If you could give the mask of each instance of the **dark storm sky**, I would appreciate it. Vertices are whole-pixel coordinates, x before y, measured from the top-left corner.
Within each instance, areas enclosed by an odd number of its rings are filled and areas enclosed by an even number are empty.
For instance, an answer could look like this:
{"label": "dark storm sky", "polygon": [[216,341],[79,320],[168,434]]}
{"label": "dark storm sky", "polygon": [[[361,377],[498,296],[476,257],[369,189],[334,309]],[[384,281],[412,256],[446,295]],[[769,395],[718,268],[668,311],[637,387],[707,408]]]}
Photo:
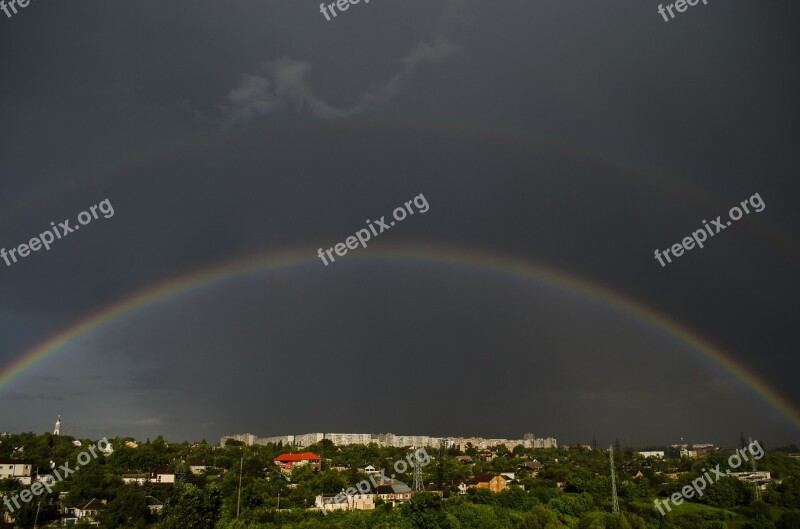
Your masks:
{"label": "dark storm sky", "polygon": [[[149,306],[80,337],[0,388],[0,431],[49,430],[57,413],[64,416],[64,430],[85,436],[128,434],[191,440],[247,431],[262,435],[319,431],[517,437],[528,431],[570,442],[670,443],[680,441],[733,443],[741,430],[774,445],[800,441],[799,429],[729,372],[703,358],[687,344],[626,313],[542,283],[462,264],[366,258],[400,244],[452,245],[539,262],[618,292],[667,315],[721,348],[800,409],[797,321],[800,255],[797,168],[800,78],[797,70],[796,1],[708,0],[665,24],[654,1],[371,0],[326,22],[315,1],[183,1],[37,0],[10,19],[0,12],[0,246],[9,249],[108,197],[115,212],[9,267],[0,260],[0,370],[61,330],[148,287],[211,266],[287,247],[308,248],[306,264],[239,277]],[[328,267],[313,258],[319,244],[333,245],[422,192],[431,206]],[[662,269],[652,252],[670,246],[757,192],[767,205]]]}

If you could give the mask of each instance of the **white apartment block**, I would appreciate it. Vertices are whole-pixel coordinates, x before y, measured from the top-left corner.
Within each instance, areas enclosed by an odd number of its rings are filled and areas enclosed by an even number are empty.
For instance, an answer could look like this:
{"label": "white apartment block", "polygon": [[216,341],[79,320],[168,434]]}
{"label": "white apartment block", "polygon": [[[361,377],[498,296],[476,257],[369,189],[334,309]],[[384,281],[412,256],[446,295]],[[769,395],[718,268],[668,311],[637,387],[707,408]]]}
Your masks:
{"label": "white apartment block", "polygon": [[426,447],[437,446],[439,441],[437,438],[432,438],[428,436],[409,436],[397,435],[389,433],[377,436],[378,441],[382,446],[399,448],[408,447],[413,447],[417,448]]}
{"label": "white apartment block", "polygon": [[448,448],[455,446],[460,446],[462,450],[469,444],[479,450],[484,450],[503,445],[512,450],[520,444],[526,448],[545,449],[558,447],[557,440],[551,437],[547,438],[535,438],[529,433],[524,440],[490,439],[475,437],[449,437],[443,438],[420,435],[397,435],[390,433],[377,434],[361,433],[312,433],[293,435],[287,435],[258,438],[254,435],[248,433],[221,437],[220,445],[224,446],[225,440],[230,439],[240,441],[249,446],[256,444],[263,445],[271,443],[304,448],[328,438],[336,446],[353,445],[367,445],[373,442],[385,447],[403,448],[407,447],[422,448],[438,448],[442,442]]}
{"label": "white apartment block", "polygon": [[371,434],[345,433],[327,433],[324,438],[331,441],[335,445],[367,445],[374,442],[377,442],[377,437],[375,437]]}
{"label": "white apartment block", "polygon": [[281,444],[285,446],[295,445],[295,435],[284,435],[282,436],[275,436],[262,438],[258,438],[255,443],[259,445],[266,445],[271,443],[276,444]]}
{"label": "white apartment block", "polygon": [[[543,449],[554,448],[558,448],[557,439],[550,437],[548,438],[541,438],[530,440],[530,448]],[[525,446],[528,447],[527,443]]]}
{"label": "white apartment block", "polygon": [[245,445],[250,446],[255,445],[257,438],[254,434],[244,433],[246,434],[240,434],[225,436],[222,437],[220,441],[220,446],[225,446],[226,440],[231,439],[237,441],[243,442]]}
{"label": "white apartment block", "polygon": [[295,445],[300,448],[303,448],[322,441],[325,437],[325,433],[308,433],[294,436],[295,440]]}

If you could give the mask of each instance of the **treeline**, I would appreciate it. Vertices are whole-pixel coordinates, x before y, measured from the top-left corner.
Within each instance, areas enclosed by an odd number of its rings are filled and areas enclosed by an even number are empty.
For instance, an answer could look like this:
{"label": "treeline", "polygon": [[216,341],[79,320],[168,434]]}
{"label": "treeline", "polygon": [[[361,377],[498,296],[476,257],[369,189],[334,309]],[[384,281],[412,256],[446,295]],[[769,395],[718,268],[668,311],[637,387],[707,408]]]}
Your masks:
{"label": "treeline", "polygon": [[[566,529],[634,528],[643,529],[800,529],[800,461],[783,453],[770,453],[759,462],[759,469],[770,471],[783,482],[756,496],[753,485],[728,477],[709,487],[706,494],[664,516],[654,509],[653,500],[676,492],[710,466],[722,460],[720,455],[698,460],[646,460],[629,450],[620,451],[615,457],[621,514],[612,514],[607,452],[575,448],[496,450],[493,461],[481,461],[475,448],[470,446],[445,451],[429,450],[432,461],[423,471],[424,483],[444,494],[420,493],[398,508],[378,501],[374,511],[322,513],[309,510],[318,494],[334,495],[366,478],[360,469],[369,464],[391,475],[393,463],[408,456],[410,450],[380,447],[376,445],[338,447],[327,441],[302,449],[324,457],[322,470],[314,473],[309,466],[298,466],[287,477],[272,461],[279,455],[293,450],[277,445],[247,447],[231,441],[223,448],[205,443],[168,443],[162,437],[138,443],[129,438],[110,439],[115,453],[92,461],[55,486],[52,494],[42,495],[13,513],[18,527],[32,527],[36,518],[40,528],[58,520],[57,504],[75,505],[95,498],[104,504],[97,516],[102,528],[217,529]],[[91,441],[63,436],[25,434],[0,437],[0,459],[24,459],[32,461],[35,469],[47,474],[52,464],[72,463]],[[494,495],[484,489],[470,489],[467,495],[458,495],[455,484],[482,472],[516,472],[518,486]],[[176,474],[177,484],[123,484],[122,475],[148,473],[161,466]],[[519,474],[521,462],[535,460],[544,465],[538,475]],[[0,481],[0,494],[17,494],[25,488],[14,480]],[[207,469],[198,475],[191,472],[189,466],[202,463]],[[676,481],[665,478],[666,472],[684,472]],[[455,456],[472,455],[473,463],[458,462]],[[164,506],[160,512],[150,510],[154,502]],[[397,477],[409,483],[411,475]]]}

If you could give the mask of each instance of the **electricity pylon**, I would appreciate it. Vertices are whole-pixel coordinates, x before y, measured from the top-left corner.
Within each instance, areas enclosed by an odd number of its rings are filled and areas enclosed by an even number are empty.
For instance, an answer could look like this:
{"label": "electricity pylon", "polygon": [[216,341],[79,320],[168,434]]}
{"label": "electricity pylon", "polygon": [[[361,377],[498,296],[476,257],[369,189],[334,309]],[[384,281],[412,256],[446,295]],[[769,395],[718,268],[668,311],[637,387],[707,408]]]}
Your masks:
{"label": "electricity pylon", "polygon": [[612,509],[615,514],[619,514],[619,506],[616,483],[616,478],[614,464],[614,450],[612,444],[609,447],[609,453],[610,467],[612,487],[612,501],[613,505]]}

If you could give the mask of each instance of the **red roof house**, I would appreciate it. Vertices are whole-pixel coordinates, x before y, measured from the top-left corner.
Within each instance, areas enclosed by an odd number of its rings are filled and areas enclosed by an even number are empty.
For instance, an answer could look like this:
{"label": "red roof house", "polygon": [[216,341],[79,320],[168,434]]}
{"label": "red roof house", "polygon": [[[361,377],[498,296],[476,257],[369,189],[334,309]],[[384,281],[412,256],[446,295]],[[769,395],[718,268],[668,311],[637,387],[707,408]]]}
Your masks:
{"label": "red roof house", "polygon": [[282,471],[289,473],[295,465],[311,465],[313,470],[316,471],[320,470],[321,458],[315,454],[310,452],[306,452],[298,454],[283,454],[274,459],[274,463],[280,467]]}

